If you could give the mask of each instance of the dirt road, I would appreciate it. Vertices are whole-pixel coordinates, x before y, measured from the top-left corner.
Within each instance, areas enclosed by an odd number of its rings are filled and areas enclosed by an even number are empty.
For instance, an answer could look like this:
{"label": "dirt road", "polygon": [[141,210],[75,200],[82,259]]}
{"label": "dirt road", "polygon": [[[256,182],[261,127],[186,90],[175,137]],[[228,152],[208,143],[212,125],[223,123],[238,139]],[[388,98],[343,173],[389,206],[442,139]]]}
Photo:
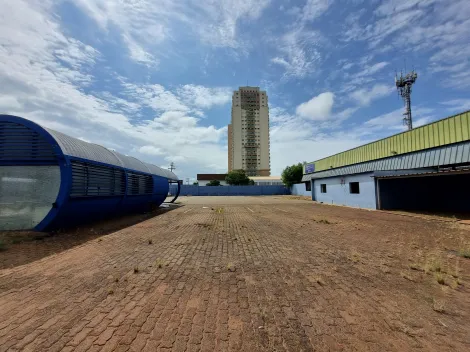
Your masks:
{"label": "dirt road", "polygon": [[380,351],[470,351],[470,260],[457,255],[470,243],[470,227],[456,223],[347,208],[314,204],[309,201],[277,197],[190,197],[182,199],[181,207],[108,235],[95,238],[51,256],[12,268],[0,270],[0,350],[51,351]]}

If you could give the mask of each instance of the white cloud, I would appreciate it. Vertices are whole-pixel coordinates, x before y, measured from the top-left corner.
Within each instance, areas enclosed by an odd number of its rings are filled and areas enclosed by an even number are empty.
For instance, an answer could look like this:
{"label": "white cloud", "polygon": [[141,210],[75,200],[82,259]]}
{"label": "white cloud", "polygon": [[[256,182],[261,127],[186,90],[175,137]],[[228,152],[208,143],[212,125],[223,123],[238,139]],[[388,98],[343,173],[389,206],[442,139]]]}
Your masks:
{"label": "white cloud", "polygon": [[[393,132],[397,132],[406,130],[406,127],[403,122],[404,115],[403,117],[404,108],[397,109],[388,113],[377,116],[365,122],[360,128],[363,134],[370,134],[379,131],[387,133]],[[412,110],[413,127],[418,127],[430,122],[435,119],[433,115],[434,109],[418,107]]]}
{"label": "white cloud", "polygon": [[321,16],[330,6],[333,1],[331,0],[307,0],[307,1],[304,7],[303,7],[301,16],[303,21],[312,21]]}
{"label": "white cloud", "polygon": [[146,145],[139,148],[139,152],[144,154],[153,155],[163,155],[164,153],[161,148],[158,148],[154,146],[150,145]]}
{"label": "white cloud", "polygon": [[333,106],[334,100],[334,94],[330,92],[325,92],[311,99],[307,102],[300,104],[296,109],[296,113],[300,116],[312,120],[320,120],[318,121],[326,120],[330,117]]}
{"label": "white cloud", "polygon": [[273,42],[278,49],[283,55],[272,58],[271,62],[283,66],[285,70],[284,78],[305,78],[314,72],[321,58],[319,47],[322,37],[319,32],[304,29],[301,27],[288,32],[281,37],[273,39]]}
{"label": "white cloud", "polygon": [[200,108],[210,108],[215,105],[224,105],[231,100],[231,96],[232,90],[228,87],[221,87],[211,88],[198,85],[189,84],[181,87],[177,90],[178,95],[186,102],[191,105]]}
{"label": "white cloud", "polygon": [[467,0],[448,1],[444,0],[384,0],[376,9],[373,15],[362,21],[354,21],[343,34],[346,41],[365,41],[375,53],[384,52],[401,52],[408,56],[411,51],[417,53],[431,64],[430,70],[435,73],[442,72],[446,75],[438,80],[442,86],[460,89],[467,89],[470,85],[470,62],[466,59],[470,52],[470,42],[468,34],[470,30],[470,8]]}
{"label": "white cloud", "polygon": [[149,67],[157,67],[159,62],[154,56],[147,51],[140,45],[133,38],[126,34],[124,34],[123,39],[127,45],[129,50],[130,58],[139,63],[144,64]]}
{"label": "white cloud", "polygon": [[165,54],[164,46],[167,42],[190,36],[194,37],[204,43],[214,47],[244,48],[245,51],[248,46],[238,37],[239,22],[249,22],[257,19],[270,2],[269,0],[249,0],[241,2],[236,0],[220,1],[216,0],[196,1],[148,0],[131,1],[111,0],[73,0],[75,4],[101,27],[105,35],[109,33],[110,29],[117,30],[128,47],[131,59],[149,66],[155,66],[160,56]]}
{"label": "white cloud", "polygon": [[372,101],[386,96],[390,94],[395,90],[394,87],[382,84],[376,84],[370,89],[365,88],[357,90],[350,94],[351,98],[358,102],[360,105],[365,106],[369,105]]}
{"label": "white cloud", "polygon": [[[278,107],[275,107],[270,110],[270,117],[273,124],[270,131],[271,135],[271,155],[276,155],[271,160],[271,175],[280,175],[283,169],[287,166],[299,162],[316,160],[351,148],[364,143],[361,139],[359,134],[351,133],[345,133],[336,131],[330,132],[325,132],[329,124],[314,123],[299,116],[289,114],[286,110]],[[346,111],[339,114],[343,114],[342,118],[348,117],[352,111]]]}
{"label": "white cloud", "polygon": [[[197,170],[204,170],[208,172],[226,170],[226,148],[220,144],[226,136],[226,127],[202,126],[200,118],[202,112],[200,108],[223,104],[226,100],[226,88],[191,86],[181,89],[192,94],[180,95],[179,88],[171,91],[159,84],[139,84],[127,82],[123,77],[117,77],[123,86],[114,86],[118,91],[85,92],[82,88],[84,79],[95,80],[87,71],[101,56],[96,49],[63,34],[50,3],[13,0],[8,3],[9,13],[0,23],[0,111],[24,117],[73,136],[117,150],[125,154],[131,154],[160,166],[167,159],[181,160],[180,170],[193,173]],[[155,117],[150,120],[142,120],[141,109],[150,109]],[[206,96],[214,93],[214,97]]]}
{"label": "white cloud", "polygon": [[453,99],[448,101],[442,102],[440,103],[447,106],[449,111],[457,112],[461,112],[465,111],[470,110],[470,99],[466,98],[467,99]]}

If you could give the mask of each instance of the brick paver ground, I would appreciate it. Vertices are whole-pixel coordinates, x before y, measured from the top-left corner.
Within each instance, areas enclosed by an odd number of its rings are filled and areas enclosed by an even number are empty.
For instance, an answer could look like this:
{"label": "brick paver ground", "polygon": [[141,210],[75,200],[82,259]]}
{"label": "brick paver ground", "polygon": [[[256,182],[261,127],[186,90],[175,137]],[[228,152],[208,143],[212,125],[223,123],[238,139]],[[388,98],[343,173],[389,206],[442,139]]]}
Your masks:
{"label": "brick paver ground", "polygon": [[310,202],[279,197],[192,197],[181,200],[185,206],[32,263],[0,271],[0,351],[333,351],[470,351],[470,260],[458,256],[457,252],[470,243],[469,225],[385,213],[314,204]]}

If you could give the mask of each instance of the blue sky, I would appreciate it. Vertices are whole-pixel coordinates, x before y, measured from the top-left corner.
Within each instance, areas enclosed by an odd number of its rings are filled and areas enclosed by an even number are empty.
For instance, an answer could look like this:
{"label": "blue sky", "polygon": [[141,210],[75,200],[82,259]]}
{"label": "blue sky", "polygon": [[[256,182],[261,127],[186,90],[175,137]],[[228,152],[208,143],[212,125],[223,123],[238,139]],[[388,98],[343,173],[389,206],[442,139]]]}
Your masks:
{"label": "blue sky", "polygon": [[174,160],[179,178],[194,178],[197,173],[225,172],[227,168],[227,127],[230,117],[232,91],[243,85],[259,86],[268,91],[271,123],[271,166],[273,175],[279,175],[285,166],[301,161],[311,161],[404,130],[402,123],[403,104],[394,87],[394,71],[414,67],[419,75],[412,97],[415,125],[427,123],[470,108],[470,34],[470,7],[467,0],[386,0],[382,1],[326,0],[277,1],[273,0],[127,0],[0,0],[0,112],[19,115],[87,141],[96,143],[165,167]]}

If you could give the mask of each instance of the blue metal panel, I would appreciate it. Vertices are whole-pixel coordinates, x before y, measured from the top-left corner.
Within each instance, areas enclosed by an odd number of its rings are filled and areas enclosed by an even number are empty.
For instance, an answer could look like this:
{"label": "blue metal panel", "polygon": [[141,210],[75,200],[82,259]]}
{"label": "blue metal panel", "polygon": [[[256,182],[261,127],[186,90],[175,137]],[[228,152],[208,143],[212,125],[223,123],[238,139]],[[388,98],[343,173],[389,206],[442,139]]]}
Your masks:
{"label": "blue metal panel", "polygon": [[311,164],[306,164],[305,168],[305,172],[306,174],[315,172],[315,164],[313,163],[309,163]]}
{"label": "blue metal panel", "polygon": [[291,193],[292,195],[296,195],[312,197],[312,191],[308,191],[307,192],[305,183],[301,183],[297,184],[294,184],[291,189]]}
{"label": "blue metal panel", "polygon": [[[349,206],[373,209],[377,208],[376,207],[375,185],[373,175],[372,173],[365,173],[363,174],[359,174],[347,176],[340,176],[323,179],[316,179],[314,183],[314,188],[315,200],[321,202],[329,204],[345,205]],[[349,182],[359,182],[360,194],[351,194],[349,188]],[[321,184],[326,184],[326,193],[321,193]]]}
{"label": "blue metal panel", "polygon": [[[180,191],[180,196],[246,196],[269,195],[286,195],[290,194],[290,190],[287,187],[280,185],[252,186],[206,186],[186,185],[182,185]],[[170,185],[170,194],[175,194],[177,190],[177,185]]]}
{"label": "blue metal panel", "polygon": [[456,163],[460,163],[462,162],[463,152],[463,145],[458,145],[456,155]]}
{"label": "blue metal panel", "polygon": [[462,162],[467,162],[465,161],[470,160],[470,144],[464,144],[463,147]]}
{"label": "blue metal panel", "polygon": [[[41,231],[55,229],[111,215],[115,215],[130,212],[149,210],[152,205],[160,205],[166,198],[169,188],[169,177],[173,180],[178,178],[172,172],[165,173],[159,168],[150,164],[142,163],[135,158],[126,157],[127,161],[131,160],[133,164],[140,163],[139,170],[122,167],[116,155],[105,148],[100,146],[80,141],[55,131],[49,131],[30,121],[22,118],[8,115],[0,115],[0,165],[31,165],[58,164],[60,168],[61,182],[59,191],[56,201],[47,215],[34,229]],[[119,193],[107,183],[116,181],[113,175],[121,175],[134,173],[138,179],[145,179],[145,184],[139,184],[138,191],[139,195],[127,195],[127,191],[130,185],[124,176],[124,187],[126,191],[122,192],[122,183],[118,183]],[[83,172],[76,182],[85,182],[86,195],[75,192],[75,198],[71,197],[73,175],[72,162],[83,162],[95,173],[90,174],[79,168],[74,172]],[[65,154],[57,140],[58,139],[70,150],[72,155]],[[148,192],[148,176],[150,176],[152,185]],[[91,156],[91,160],[80,156]],[[156,170],[160,175],[154,174]],[[92,193],[89,189],[91,183]],[[142,190],[145,194],[140,194]]]}

